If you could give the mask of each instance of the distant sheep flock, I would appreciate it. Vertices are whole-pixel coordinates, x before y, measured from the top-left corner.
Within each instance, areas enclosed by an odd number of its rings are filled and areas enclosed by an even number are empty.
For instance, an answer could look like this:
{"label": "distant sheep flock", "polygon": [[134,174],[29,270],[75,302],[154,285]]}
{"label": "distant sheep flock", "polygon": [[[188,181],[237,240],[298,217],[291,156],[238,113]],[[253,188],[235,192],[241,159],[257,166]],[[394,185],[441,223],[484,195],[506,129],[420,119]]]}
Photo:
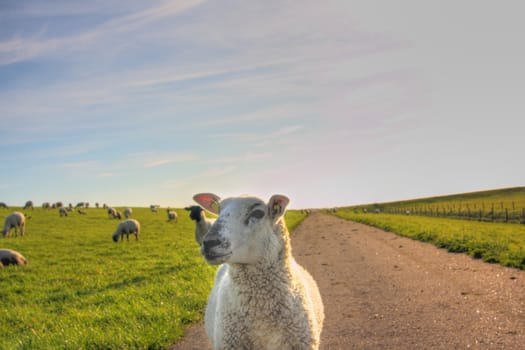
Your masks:
{"label": "distant sheep flock", "polygon": [[[125,220],[118,223],[115,231],[112,235],[112,240],[116,242],[121,241],[126,237],[128,241],[130,234],[135,235],[136,240],[139,241],[140,229],[140,224],[138,220],[131,218],[133,212],[133,208],[127,207],[123,210],[123,216],[119,210],[106,204],[100,205],[97,201],[94,208],[104,208],[107,212],[110,218],[121,220],[124,216]],[[19,211],[15,211],[5,216],[4,223],[2,230],[2,237],[6,238],[11,237],[23,237],[26,233],[27,219],[32,217],[27,216],[27,210],[34,210],[34,206],[33,201],[27,201],[22,208],[26,213]],[[79,202],[75,205],[71,204],[65,205],[61,202],[42,202],[42,209],[49,210],[53,209],[58,210],[59,217],[67,217],[76,212],[79,215],[88,215],[88,209],[91,205],[87,202]],[[8,249],[0,249],[0,268],[9,265],[24,265],[28,262],[23,255],[15,251]],[[167,216],[169,221],[177,222],[178,218],[177,213],[173,210],[167,207]],[[156,214],[160,206],[155,204],[150,206],[150,210]],[[0,202],[0,209],[9,209],[9,206],[4,202]]]}

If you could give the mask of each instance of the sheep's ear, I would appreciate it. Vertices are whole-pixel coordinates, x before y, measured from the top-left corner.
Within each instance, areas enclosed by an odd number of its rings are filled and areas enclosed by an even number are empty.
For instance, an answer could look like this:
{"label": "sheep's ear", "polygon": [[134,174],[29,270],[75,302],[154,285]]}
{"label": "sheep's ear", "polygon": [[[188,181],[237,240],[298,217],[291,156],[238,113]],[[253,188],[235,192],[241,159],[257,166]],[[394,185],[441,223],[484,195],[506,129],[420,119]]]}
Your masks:
{"label": "sheep's ear", "polygon": [[205,209],[212,213],[217,214],[219,214],[219,207],[220,197],[214,194],[208,193],[200,193],[193,196],[193,199]]}
{"label": "sheep's ear", "polygon": [[289,198],[283,195],[273,195],[270,199],[268,204],[269,216],[274,222],[275,222],[284,215],[286,208],[289,203]]}

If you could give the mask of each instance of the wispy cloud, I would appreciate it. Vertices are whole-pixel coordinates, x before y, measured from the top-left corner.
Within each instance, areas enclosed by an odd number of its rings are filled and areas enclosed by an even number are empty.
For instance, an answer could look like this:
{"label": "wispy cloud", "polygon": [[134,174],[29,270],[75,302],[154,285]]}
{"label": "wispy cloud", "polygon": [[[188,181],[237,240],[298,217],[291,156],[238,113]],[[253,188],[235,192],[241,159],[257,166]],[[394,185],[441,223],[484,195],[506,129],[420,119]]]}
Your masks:
{"label": "wispy cloud", "polygon": [[118,173],[105,172],[97,175],[97,177],[102,178],[110,178],[119,177],[123,175],[119,173]]}
{"label": "wispy cloud", "polygon": [[[140,10],[133,13],[112,19],[98,26],[94,29],[89,29],[71,36],[53,37],[49,37],[45,25],[35,34],[27,36],[21,36],[19,35],[0,41],[0,65],[4,65],[27,60],[40,56],[53,55],[59,53],[63,55],[68,52],[81,49],[92,49],[94,45],[109,38],[113,38],[120,33],[125,33],[142,27],[156,21],[183,13],[204,2],[204,0],[185,0],[187,1],[167,2],[163,2],[155,6]],[[33,15],[50,16],[64,12],[60,10],[54,13],[47,7],[39,11],[33,11]],[[83,13],[84,9],[78,12]]]}
{"label": "wispy cloud", "polygon": [[73,169],[82,169],[95,168],[99,166],[99,163],[96,161],[82,161],[81,162],[77,162],[61,163],[56,165],[60,168]]}
{"label": "wispy cloud", "polygon": [[263,160],[271,157],[272,153],[268,152],[256,153],[250,152],[242,154],[227,157],[215,158],[211,159],[206,163],[213,164],[236,163],[243,163]]}
{"label": "wispy cloud", "polygon": [[231,166],[217,167],[213,167],[205,170],[197,175],[197,178],[213,178],[225,175],[229,173],[231,173],[238,169],[238,167],[233,165],[229,165]]}
{"label": "wispy cloud", "polygon": [[140,157],[144,163],[143,164],[143,168],[152,168],[174,163],[188,162],[197,160],[199,158],[196,154],[190,153],[186,153],[160,154],[142,153]]}

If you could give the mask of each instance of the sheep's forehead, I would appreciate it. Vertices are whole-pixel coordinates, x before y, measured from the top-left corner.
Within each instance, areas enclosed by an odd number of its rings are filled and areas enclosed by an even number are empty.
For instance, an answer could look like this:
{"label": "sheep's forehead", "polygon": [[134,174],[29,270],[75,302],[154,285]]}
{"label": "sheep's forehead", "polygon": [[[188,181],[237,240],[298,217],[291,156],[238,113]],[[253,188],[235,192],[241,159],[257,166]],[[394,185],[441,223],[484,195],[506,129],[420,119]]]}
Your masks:
{"label": "sheep's forehead", "polygon": [[230,216],[242,216],[256,207],[265,206],[265,202],[258,198],[254,197],[237,197],[233,198],[228,198],[220,202],[220,216],[226,215]]}

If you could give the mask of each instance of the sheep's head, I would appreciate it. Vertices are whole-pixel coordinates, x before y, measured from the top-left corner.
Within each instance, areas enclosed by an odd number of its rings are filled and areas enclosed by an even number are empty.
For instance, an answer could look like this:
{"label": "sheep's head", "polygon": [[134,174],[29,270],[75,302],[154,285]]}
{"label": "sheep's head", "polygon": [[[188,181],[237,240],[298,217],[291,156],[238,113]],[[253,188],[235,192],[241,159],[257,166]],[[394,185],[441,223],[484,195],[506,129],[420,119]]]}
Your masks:
{"label": "sheep's head", "polygon": [[118,242],[119,240],[120,233],[118,230],[113,234],[112,238],[114,242]]}
{"label": "sheep's head", "polygon": [[190,219],[195,220],[193,221],[199,222],[201,219],[201,214],[204,210],[202,207],[198,206],[188,206],[190,207],[185,207],[185,211],[186,210],[190,212]]}
{"label": "sheep's head", "polygon": [[199,194],[194,196],[194,200],[207,210],[219,216],[203,239],[201,253],[210,264],[216,265],[228,262],[232,263],[251,264],[270,254],[277,254],[280,249],[281,238],[275,235],[274,227],[283,216],[289,201],[287,197],[280,195],[273,195],[267,204],[257,197],[237,197],[221,200],[218,196],[211,194]]}

